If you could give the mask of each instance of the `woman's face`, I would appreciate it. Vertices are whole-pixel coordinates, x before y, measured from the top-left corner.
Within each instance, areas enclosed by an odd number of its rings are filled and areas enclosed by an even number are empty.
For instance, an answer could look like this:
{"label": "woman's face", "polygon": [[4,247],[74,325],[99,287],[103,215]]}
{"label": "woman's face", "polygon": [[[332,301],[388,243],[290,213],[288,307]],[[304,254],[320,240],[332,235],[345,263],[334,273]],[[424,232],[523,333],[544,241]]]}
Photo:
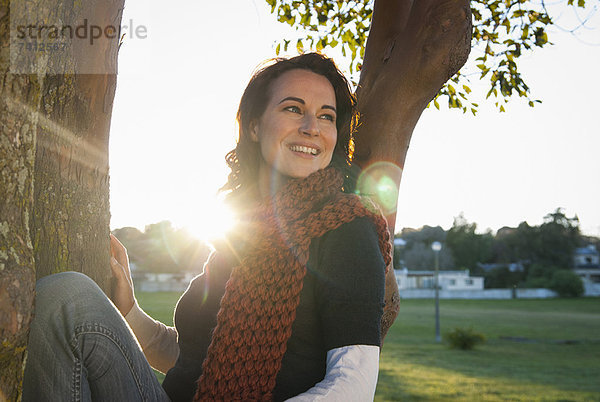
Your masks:
{"label": "woman's face", "polygon": [[260,120],[251,123],[250,132],[252,139],[260,144],[262,159],[260,169],[264,175],[277,173],[286,177],[297,178],[305,177],[329,165],[337,139],[336,116],[336,99],[334,89],[327,78],[307,70],[298,69],[285,72],[273,82],[270,88],[270,99]]}

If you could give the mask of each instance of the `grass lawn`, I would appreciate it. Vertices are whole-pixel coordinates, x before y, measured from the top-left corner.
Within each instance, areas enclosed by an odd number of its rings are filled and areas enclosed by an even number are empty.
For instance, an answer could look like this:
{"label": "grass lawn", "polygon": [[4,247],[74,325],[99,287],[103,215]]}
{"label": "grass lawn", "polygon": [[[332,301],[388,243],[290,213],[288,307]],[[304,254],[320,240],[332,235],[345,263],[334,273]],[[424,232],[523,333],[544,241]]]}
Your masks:
{"label": "grass lawn", "polygon": [[[381,357],[379,379],[375,401],[384,401],[600,401],[600,299],[596,298],[578,299],[516,300],[440,300],[442,334],[456,327],[472,328],[486,336],[487,342],[472,351],[453,350],[434,342],[434,300],[403,300],[398,319],[387,335]],[[137,298],[141,306],[152,316],[172,326],[172,308],[180,295],[176,293],[140,293]]]}

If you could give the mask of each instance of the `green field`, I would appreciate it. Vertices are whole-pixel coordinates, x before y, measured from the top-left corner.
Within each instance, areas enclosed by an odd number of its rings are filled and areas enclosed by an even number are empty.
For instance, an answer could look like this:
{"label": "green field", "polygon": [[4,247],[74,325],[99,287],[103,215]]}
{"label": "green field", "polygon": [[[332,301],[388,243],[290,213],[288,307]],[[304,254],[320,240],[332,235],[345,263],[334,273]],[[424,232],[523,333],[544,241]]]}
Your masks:
{"label": "green field", "polygon": [[[596,298],[573,299],[473,301],[465,300],[440,300],[442,334],[456,327],[472,328],[486,336],[487,342],[472,351],[453,350],[434,342],[434,300],[402,300],[399,317],[386,338],[381,359],[376,401],[600,401],[600,299]],[[138,295],[139,302],[148,313],[164,322],[172,324],[172,309],[179,295],[172,293],[147,293]]]}

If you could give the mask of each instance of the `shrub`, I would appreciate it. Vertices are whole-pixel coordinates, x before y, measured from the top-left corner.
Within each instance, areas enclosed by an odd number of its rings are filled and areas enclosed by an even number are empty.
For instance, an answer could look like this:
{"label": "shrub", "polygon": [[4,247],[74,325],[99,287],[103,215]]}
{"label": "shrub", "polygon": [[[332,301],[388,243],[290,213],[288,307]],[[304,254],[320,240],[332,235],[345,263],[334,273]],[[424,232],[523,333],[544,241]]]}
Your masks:
{"label": "shrub", "polygon": [[525,287],[532,288],[549,288],[552,277],[555,272],[560,269],[555,266],[537,263],[533,263],[528,269],[527,278],[525,283]]}
{"label": "shrub", "polygon": [[584,291],[583,283],[580,277],[572,271],[566,270],[557,270],[553,275],[549,285],[550,289],[558,293],[560,297],[579,297],[583,295]]}
{"label": "shrub", "polygon": [[511,272],[507,266],[501,266],[503,267],[498,267],[484,273],[485,282],[485,288],[511,288],[519,284],[524,278],[524,272]]}
{"label": "shrub", "polygon": [[456,328],[450,332],[444,334],[444,340],[448,343],[450,348],[456,349],[469,350],[473,349],[477,344],[484,343],[486,339],[484,335],[479,333],[474,332],[471,328],[466,329],[460,328]]}

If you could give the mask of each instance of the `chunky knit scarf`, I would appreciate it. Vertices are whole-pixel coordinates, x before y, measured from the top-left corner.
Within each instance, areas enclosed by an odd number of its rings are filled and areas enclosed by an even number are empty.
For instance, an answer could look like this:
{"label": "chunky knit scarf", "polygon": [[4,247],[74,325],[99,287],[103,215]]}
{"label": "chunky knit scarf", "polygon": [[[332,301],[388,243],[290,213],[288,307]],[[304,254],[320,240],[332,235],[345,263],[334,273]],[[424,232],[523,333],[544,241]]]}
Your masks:
{"label": "chunky knit scarf", "polygon": [[277,375],[290,337],[308,260],[310,241],[346,223],[363,216],[371,218],[379,235],[379,245],[387,267],[391,260],[389,234],[385,220],[370,200],[341,192],[343,180],[341,174],[333,168],[327,168],[302,179],[293,180],[287,183],[281,191],[252,212],[244,225],[245,241],[244,251],[239,266],[234,267],[226,286],[217,317],[217,322],[203,367],[194,401],[220,401],[224,400],[271,401]]}

